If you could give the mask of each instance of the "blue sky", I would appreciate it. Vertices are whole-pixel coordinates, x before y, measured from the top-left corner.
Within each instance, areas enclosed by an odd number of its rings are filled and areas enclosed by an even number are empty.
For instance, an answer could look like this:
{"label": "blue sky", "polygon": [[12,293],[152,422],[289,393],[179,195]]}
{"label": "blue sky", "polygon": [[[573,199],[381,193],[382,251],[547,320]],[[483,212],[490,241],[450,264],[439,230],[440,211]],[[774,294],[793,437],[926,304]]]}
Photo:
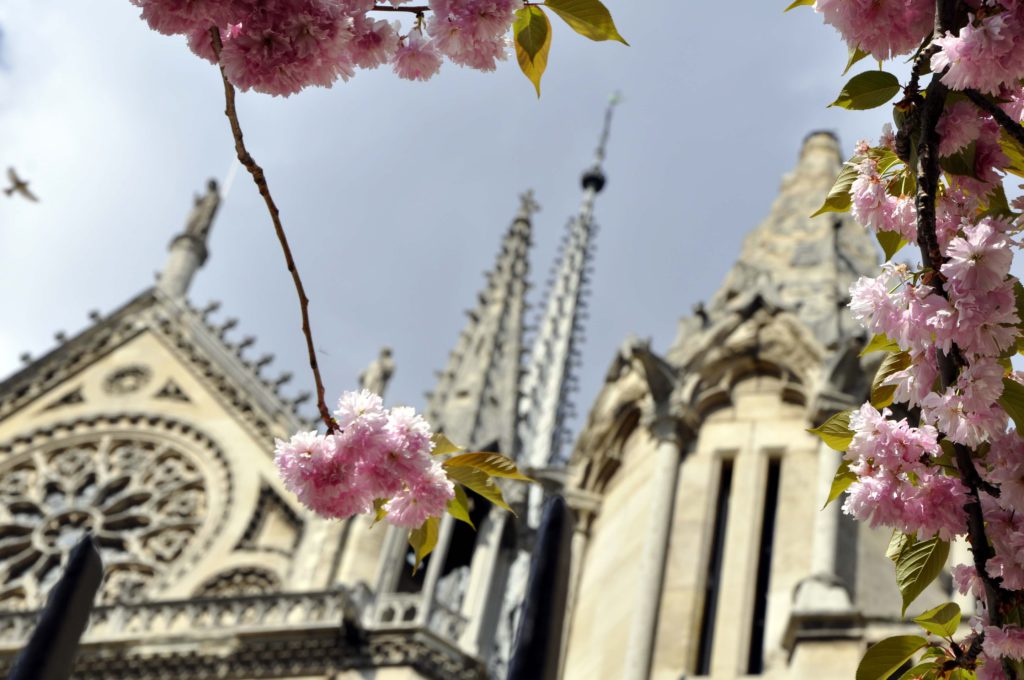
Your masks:
{"label": "blue sky", "polygon": [[[783,15],[784,2],[761,0],[730,3],[605,0],[630,46],[586,41],[555,20],[554,40],[540,100],[511,59],[489,75],[448,65],[428,84],[400,81],[387,70],[360,72],[353,81],[283,99],[248,93],[239,96],[239,112],[250,150],[266,170],[309,291],[313,324],[329,394],[348,389],[382,344],[394,347],[397,369],[387,400],[421,406],[465,319],[524,189],[533,188],[543,210],[534,217],[534,303],[538,303],[558,240],[580,201],[579,174],[590,163],[609,92],[623,91],[608,150],[606,187],[597,204],[598,242],[577,404],[585,415],[618,345],[631,331],[664,351],[674,337],[678,318],[714,293],[740,249],[741,239],[765,217],[783,174],[794,166],[802,138],[813,129],[837,131],[848,153],[857,137],[876,138],[887,111],[853,112],[825,108],[842,86],[846,52],[837,35],[806,7]],[[190,53],[181,40],[152,33],[127,0],[98,3],[10,0],[0,5],[0,169],[12,165],[31,181],[42,203],[0,200],[0,375],[17,370],[21,351],[37,356],[54,346],[53,333],[82,330],[90,308],[108,313],[151,282],[165,260],[167,243],[182,227],[192,198],[210,176],[223,178],[233,158],[218,73]],[[213,298],[224,301],[217,318],[240,317],[234,339],[251,333],[260,339],[251,353],[275,352],[277,368],[293,372],[292,392],[310,387],[293,290],[263,205],[246,175],[239,174],[212,230],[211,258],[194,283],[191,298],[200,306]]]}

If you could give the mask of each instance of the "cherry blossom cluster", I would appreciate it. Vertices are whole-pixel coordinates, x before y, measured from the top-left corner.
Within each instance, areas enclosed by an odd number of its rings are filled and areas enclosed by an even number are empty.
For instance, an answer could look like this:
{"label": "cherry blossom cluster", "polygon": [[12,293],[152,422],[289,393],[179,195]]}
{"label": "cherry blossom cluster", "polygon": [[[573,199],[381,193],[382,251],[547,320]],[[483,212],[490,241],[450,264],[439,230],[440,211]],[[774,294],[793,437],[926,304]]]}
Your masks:
{"label": "cherry blossom cluster", "polygon": [[299,432],[288,441],[276,440],[275,462],[286,487],[297,495],[300,502],[322,516],[341,519],[382,507],[386,521],[400,527],[417,528],[429,518],[441,516],[455,495],[454,487],[437,458],[430,454],[434,447],[430,425],[410,407],[384,408],[382,398],[369,391],[343,393],[334,414],[339,428],[335,433]]}
{"label": "cherry blossom cluster", "polygon": [[[237,88],[287,96],[309,86],[330,86],[339,79],[349,80],[358,68],[371,69],[388,64],[400,78],[425,81],[438,72],[444,57],[459,65],[487,71],[507,57],[507,34],[522,0],[428,0],[425,7],[407,8],[414,20],[404,29],[400,22],[372,18],[375,7],[374,0],[132,0],[149,26],[160,33],[184,35],[194,53],[213,62],[217,59],[209,30],[218,28],[222,43],[221,60],[226,76]],[[400,9],[410,0],[389,0],[382,10]]]}
{"label": "cherry blossom cluster", "polygon": [[852,484],[843,507],[845,512],[873,526],[883,525],[897,528],[904,533],[917,535],[923,539],[937,535],[945,541],[965,531],[966,523],[963,508],[967,490],[959,479],[941,474],[928,462],[941,455],[936,429],[930,426],[910,427],[907,420],[893,421],[889,410],[878,411],[868,403],[850,417],[850,428],[856,433],[845,455],[850,462],[850,470],[858,476],[858,481]]}
{"label": "cherry blossom cluster", "polygon": [[[879,375],[871,400],[848,417],[853,436],[844,456],[855,477],[843,506],[847,513],[874,526],[885,525],[921,540],[969,535],[987,541],[994,554],[983,566],[959,565],[953,568],[954,581],[962,593],[971,593],[982,602],[972,627],[983,636],[977,678],[1006,678],[1004,663],[1024,661],[1024,629],[1017,625],[991,626],[985,600],[997,588],[1007,595],[1000,609],[1010,611],[1024,592],[1024,443],[1004,407],[1004,393],[1018,394],[1024,375],[1011,369],[1010,359],[1022,344],[1018,299],[1024,291],[1010,271],[1022,224],[1023,199],[1008,201],[1002,185],[1011,161],[1006,127],[1024,120],[1024,3],[1020,0],[960,0],[957,4],[958,27],[935,32],[936,0],[816,0],[815,9],[848,42],[853,59],[866,54],[881,60],[913,53],[915,75],[896,108],[900,130],[886,129],[876,147],[861,141],[850,164],[849,207],[855,219],[890,244],[901,241],[919,244],[931,265],[886,262],[878,276],[861,278],[850,287],[852,315],[891,352]],[[930,73],[949,89],[935,128],[941,178],[935,200],[934,234],[918,232],[927,221],[918,211],[920,112],[926,101],[916,82]],[[968,512],[979,512],[984,530],[968,523]]]}

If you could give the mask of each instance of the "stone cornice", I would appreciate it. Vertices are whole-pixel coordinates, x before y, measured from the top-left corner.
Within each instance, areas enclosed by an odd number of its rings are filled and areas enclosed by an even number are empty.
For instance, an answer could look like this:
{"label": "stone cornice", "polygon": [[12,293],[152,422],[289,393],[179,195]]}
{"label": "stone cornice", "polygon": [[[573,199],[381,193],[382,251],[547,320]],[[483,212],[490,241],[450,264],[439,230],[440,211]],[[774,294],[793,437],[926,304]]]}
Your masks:
{"label": "stone cornice", "polygon": [[[360,619],[345,590],[163,602],[95,608],[75,665],[76,679],[196,677],[248,678],[324,675],[350,669],[408,666],[430,679],[479,680],[487,677],[482,665],[428,631],[416,628],[404,630],[366,630],[355,623]],[[33,627],[37,612],[0,613],[0,672],[7,673],[18,649]]]}

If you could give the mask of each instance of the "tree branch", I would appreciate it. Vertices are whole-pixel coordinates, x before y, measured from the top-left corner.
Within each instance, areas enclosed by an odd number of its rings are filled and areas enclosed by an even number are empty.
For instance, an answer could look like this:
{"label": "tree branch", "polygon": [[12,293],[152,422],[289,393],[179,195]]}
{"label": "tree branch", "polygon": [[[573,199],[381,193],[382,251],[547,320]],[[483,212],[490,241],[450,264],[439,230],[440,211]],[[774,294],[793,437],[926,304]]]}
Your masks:
{"label": "tree branch", "polygon": [[427,6],[402,6],[380,5],[375,4],[372,10],[374,11],[391,12],[404,12],[422,15],[431,9]]}
{"label": "tree branch", "polygon": [[975,105],[993,117],[1000,126],[1020,144],[1024,147],[1024,127],[1019,123],[1014,121],[1005,111],[986,97],[981,93],[975,90],[968,89],[963,92]]}
{"label": "tree branch", "polygon": [[314,346],[308,312],[308,301],[290,246],[280,219],[279,211],[271,195],[264,172],[249,153],[245,146],[235,104],[235,89],[228,79],[220,62],[222,46],[219,29],[211,27],[210,34],[222,79],[225,93],[225,114],[229,121],[235,144],[237,158],[250,174],[266,204],[269,213],[299,300],[302,322],[302,331],[305,338],[310,367],[315,381],[318,412],[330,434],[338,428],[325,402],[325,390],[320,373]]}
{"label": "tree branch", "polygon": [[[933,74],[921,106],[916,198],[918,241],[924,265],[931,271],[926,280],[937,294],[948,297],[943,285],[944,281],[939,270],[944,260],[938,242],[936,231],[936,198],[938,193],[940,172],[938,123],[943,111],[948,90],[941,81],[940,74]],[[1000,605],[1005,593],[987,571],[987,562],[995,554],[987,538],[979,491],[980,477],[974,464],[972,451],[964,445],[954,444],[955,460],[963,482],[968,489],[968,502],[963,506],[967,515],[968,535],[976,571],[984,586],[986,606],[991,624],[999,627],[1004,623]],[[942,391],[956,383],[958,375],[965,362],[958,347],[954,345],[949,353],[938,352],[940,383]],[[944,33],[955,10],[955,0],[937,0],[936,35]]]}

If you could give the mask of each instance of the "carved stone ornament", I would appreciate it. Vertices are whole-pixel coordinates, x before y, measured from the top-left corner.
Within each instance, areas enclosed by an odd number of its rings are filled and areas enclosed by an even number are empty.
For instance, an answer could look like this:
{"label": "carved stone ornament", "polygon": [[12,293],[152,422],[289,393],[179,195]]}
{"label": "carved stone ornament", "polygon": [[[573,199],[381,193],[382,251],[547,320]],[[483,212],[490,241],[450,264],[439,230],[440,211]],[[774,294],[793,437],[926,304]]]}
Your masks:
{"label": "carved stone ornament", "polygon": [[140,601],[182,557],[197,550],[221,514],[212,512],[223,505],[223,499],[211,500],[211,489],[223,492],[223,476],[201,458],[190,454],[180,442],[143,433],[94,433],[67,439],[59,439],[7,458],[0,466],[0,611],[41,607],[48,592],[58,578],[70,550],[86,532],[91,532],[101,547],[106,572],[99,603]]}
{"label": "carved stone ornament", "polygon": [[143,366],[135,365],[119,369],[108,375],[104,382],[104,390],[110,394],[117,395],[129,394],[139,390],[149,382],[151,375],[150,370]]}

